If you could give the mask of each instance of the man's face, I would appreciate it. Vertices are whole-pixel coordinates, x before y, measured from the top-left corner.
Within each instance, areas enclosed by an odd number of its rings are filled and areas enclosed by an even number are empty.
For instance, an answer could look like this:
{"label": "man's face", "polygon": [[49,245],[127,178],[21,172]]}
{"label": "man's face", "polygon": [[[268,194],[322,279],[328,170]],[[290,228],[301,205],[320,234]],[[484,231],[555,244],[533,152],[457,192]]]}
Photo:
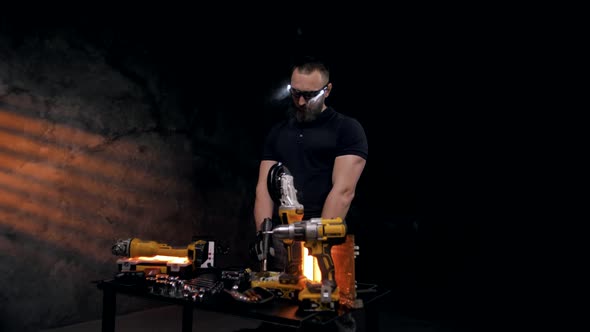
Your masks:
{"label": "man's face", "polygon": [[318,71],[307,74],[302,73],[295,69],[291,77],[291,86],[290,91],[295,109],[294,115],[298,122],[309,122],[315,120],[325,107],[324,101],[329,93],[329,87],[326,81]]}

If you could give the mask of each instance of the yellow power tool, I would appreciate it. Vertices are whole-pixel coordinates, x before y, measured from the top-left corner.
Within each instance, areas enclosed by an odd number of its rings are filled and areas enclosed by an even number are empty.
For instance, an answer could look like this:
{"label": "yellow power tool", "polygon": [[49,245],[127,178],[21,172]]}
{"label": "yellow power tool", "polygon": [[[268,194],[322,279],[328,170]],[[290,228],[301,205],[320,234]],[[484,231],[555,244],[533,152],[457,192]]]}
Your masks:
{"label": "yellow power tool", "polygon": [[[287,255],[287,260],[286,265],[283,271],[267,271],[266,266],[266,260],[272,227],[272,220],[268,218],[263,221],[262,228],[263,238],[262,271],[254,274],[251,281],[252,287],[261,287],[271,291],[279,298],[283,298],[291,300],[297,300],[299,292],[304,288],[304,277],[302,269],[303,262],[302,253],[302,242],[287,238],[282,239]],[[286,166],[280,162],[273,165],[270,169],[267,178],[267,185],[269,193],[273,201],[277,206],[280,222],[286,225],[301,221],[304,213],[303,209],[303,205],[298,202],[297,193],[295,189],[293,177]]]}
{"label": "yellow power tool", "polygon": [[214,267],[214,241],[199,240],[191,242],[185,247],[173,247],[167,244],[154,241],[147,241],[137,238],[129,238],[117,241],[111,248],[112,253],[117,256],[128,257],[150,257],[158,255],[165,256],[186,257],[191,261],[194,268]]}
{"label": "yellow power tool", "polygon": [[[286,225],[302,221],[304,214],[304,206],[298,201],[297,194],[294,184],[294,179],[287,167],[282,162],[273,165],[269,171],[267,181],[268,189],[272,199],[278,206],[278,213],[280,218],[281,224]],[[302,266],[303,260],[301,243],[292,239],[284,238],[282,240],[285,246],[287,254],[287,265],[284,272],[280,277],[281,284],[298,284],[303,276]],[[267,236],[269,232],[264,232]]]}
{"label": "yellow power tool", "polygon": [[299,292],[298,298],[301,302],[303,309],[309,311],[316,311],[335,310],[340,298],[338,285],[336,284],[334,264],[331,253],[332,246],[343,243],[346,237],[347,229],[345,222],[340,218],[329,219],[319,218],[314,218],[285,225],[275,226],[271,232],[273,237],[284,240],[303,241],[305,247],[308,248],[309,254],[317,258],[318,264],[321,274],[321,283],[315,283],[311,281],[306,281],[304,289]]}

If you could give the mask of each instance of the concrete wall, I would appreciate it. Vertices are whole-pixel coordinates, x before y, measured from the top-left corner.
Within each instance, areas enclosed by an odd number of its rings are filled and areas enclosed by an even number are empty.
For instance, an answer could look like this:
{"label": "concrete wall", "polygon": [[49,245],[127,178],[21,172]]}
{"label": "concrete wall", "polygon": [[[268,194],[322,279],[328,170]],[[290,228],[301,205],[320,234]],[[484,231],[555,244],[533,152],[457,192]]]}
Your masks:
{"label": "concrete wall", "polygon": [[[254,153],[244,158],[251,151],[237,143],[238,131],[220,127],[224,114],[215,115],[212,121],[204,121],[199,112],[204,112],[198,104],[182,107],[179,95],[153,66],[120,58],[116,59],[104,49],[68,34],[26,35],[0,34],[0,283],[0,331],[29,331],[100,318],[102,295],[91,281],[112,277],[117,270],[116,261],[110,250],[116,239],[134,237],[180,246],[188,244],[193,235],[211,237],[229,247],[230,253],[217,259],[220,265],[244,262],[249,239],[244,234],[254,233],[251,220],[252,190],[257,172]],[[136,310],[152,304],[122,299],[119,308],[121,312]]]}

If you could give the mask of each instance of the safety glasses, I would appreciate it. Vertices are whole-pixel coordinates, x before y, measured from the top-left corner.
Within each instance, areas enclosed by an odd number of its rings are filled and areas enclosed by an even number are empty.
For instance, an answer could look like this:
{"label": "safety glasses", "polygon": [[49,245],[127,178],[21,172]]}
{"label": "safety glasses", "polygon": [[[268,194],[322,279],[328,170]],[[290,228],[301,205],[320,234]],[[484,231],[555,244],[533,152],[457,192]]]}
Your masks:
{"label": "safety glasses", "polygon": [[292,97],[296,99],[298,99],[302,96],[306,101],[314,98],[324,93],[328,86],[328,84],[325,85],[325,86],[318,90],[314,91],[303,91],[295,89],[289,86],[289,91]]}

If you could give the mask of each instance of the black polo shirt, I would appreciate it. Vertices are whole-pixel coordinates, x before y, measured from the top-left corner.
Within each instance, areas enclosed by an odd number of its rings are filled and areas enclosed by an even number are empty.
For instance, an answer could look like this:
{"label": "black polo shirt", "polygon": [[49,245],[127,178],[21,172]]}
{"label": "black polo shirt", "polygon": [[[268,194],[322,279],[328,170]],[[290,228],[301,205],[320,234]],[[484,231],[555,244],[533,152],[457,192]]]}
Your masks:
{"label": "black polo shirt", "polygon": [[282,162],[289,170],[293,176],[299,202],[304,206],[305,219],[320,217],[324,202],[332,186],[332,175],[335,158],[344,155],[357,155],[367,160],[368,155],[368,144],[364,129],[356,119],[337,112],[329,106],[313,122],[301,123],[292,118],[278,123],[270,130],[264,145],[262,160],[273,160]]}

